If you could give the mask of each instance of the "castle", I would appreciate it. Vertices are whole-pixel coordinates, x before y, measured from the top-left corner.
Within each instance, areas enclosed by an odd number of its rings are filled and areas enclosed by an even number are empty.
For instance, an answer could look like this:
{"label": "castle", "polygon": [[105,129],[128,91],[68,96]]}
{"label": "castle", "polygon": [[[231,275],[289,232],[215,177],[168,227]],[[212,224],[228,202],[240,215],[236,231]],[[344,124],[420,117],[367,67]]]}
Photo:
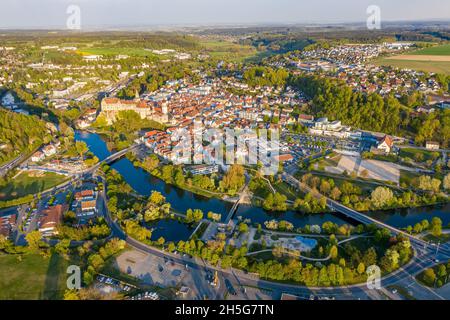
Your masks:
{"label": "castle", "polygon": [[138,99],[132,100],[122,100],[118,98],[104,98],[101,103],[101,113],[106,119],[109,125],[113,123],[116,119],[120,111],[133,111],[137,113],[142,119],[150,119],[162,123],[170,123],[169,113],[168,110],[167,103],[163,102],[160,106],[155,106],[143,100]]}

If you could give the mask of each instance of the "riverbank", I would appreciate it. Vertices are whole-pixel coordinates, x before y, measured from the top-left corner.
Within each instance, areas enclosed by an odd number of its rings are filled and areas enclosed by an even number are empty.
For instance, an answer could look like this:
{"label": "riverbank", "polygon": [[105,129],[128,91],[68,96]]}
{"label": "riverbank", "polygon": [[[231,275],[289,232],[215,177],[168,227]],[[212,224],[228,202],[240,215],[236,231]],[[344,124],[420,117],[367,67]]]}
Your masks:
{"label": "riverbank", "polygon": [[[147,198],[153,190],[160,192],[177,212],[185,212],[189,209],[200,209],[205,213],[212,212],[220,214],[224,220],[233,205],[231,202],[199,195],[167,184],[163,181],[153,176],[141,168],[136,168],[129,159],[123,158],[114,163],[110,166],[120,173],[135,192]],[[346,224],[354,224],[354,221],[336,213],[328,212],[310,215],[292,211],[280,212],[269,212],[262,208],[249,205],[240,204],[234,217],[242,217],[242,219],[249,219],[254,223],[264,224],[264,222],[275,219],[284,220],[293,223],[294,227],[303,227],[307,225],[321,225],[328,221],[341,225]],[[404,227],[434,216],[441,218],[444,224],[450,223],[450,203],[440,206],[425,207],[425,211],[420,208],[367,212],[366,215],[397,227]],[[76,131],[75,135],[76,141],[85,141],[90,149],[101,161],[111,155],[105,143],[98,134]]]}

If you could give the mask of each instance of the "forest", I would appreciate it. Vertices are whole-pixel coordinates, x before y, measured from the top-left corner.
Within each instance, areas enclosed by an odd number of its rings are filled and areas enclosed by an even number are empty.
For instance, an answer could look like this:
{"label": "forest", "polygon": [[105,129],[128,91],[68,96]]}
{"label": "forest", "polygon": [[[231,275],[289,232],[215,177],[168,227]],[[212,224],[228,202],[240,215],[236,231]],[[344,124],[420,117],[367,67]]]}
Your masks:
{"label": "forest", "polygon": [[5,145],[0,151],[0,164],[9,161],[23,153],[31,152],[42,144],[50,141],[51,137],[48,133],[45,122],[40,120],[36,117],[31,117],[0,109],[0,145]]}
{"label": "forest", "polygon": [[414,136],[417,143],[422,144],[427,140],[435,140],[441,142],[444,146],[448,145],[450,137],[450,110],[438,111],[432,114],[413,118],[411,114],[413,110],[401,104],[399,100],[392,95],[385,97],[375,93],[369,95],[354,91],[348,86],[337,80],[312,76],[301,76],[290,79],[290,84],[303,92],[312,99],[311,112],[318,117],[327,117],[331,120],[340,120],[344,124],[356,128],[395,135],[405,133]]}

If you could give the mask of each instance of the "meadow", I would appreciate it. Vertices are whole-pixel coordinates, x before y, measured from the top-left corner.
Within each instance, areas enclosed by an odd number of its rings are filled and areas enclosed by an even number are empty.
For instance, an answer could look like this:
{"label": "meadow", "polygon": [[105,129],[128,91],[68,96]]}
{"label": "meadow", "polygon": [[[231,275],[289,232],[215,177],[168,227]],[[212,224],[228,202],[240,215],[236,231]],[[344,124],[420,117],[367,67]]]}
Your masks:
{"label": "meadow", "polygon": [[55,254],[48,258],[43,257],[39,254],[9,255],[0,255],[0,290],[0,300],[14,300],[18,299],[22,300],[55,299],[62,299],[66,286],[66,272],[69,262]]}
{"label": "meadow", "polygon": [[386,65],[402,69],[409,69],[433,73],[438,73],[450,75],[450,44],[446,44],[444,45],[439,45],[410,52],[407,54],[398,55],[390,57],[385,57],[375,60],[374,63],[378,65]]}
{"label": "meadow", "polygon": [[53,173],[44,173],[36,175],[29,172],[22,172],[16,177],[8,181],[0,186],[0,201],[5,201],[22,197],[31,194],[36,194],[60,184],[66,180],[67,177]]}

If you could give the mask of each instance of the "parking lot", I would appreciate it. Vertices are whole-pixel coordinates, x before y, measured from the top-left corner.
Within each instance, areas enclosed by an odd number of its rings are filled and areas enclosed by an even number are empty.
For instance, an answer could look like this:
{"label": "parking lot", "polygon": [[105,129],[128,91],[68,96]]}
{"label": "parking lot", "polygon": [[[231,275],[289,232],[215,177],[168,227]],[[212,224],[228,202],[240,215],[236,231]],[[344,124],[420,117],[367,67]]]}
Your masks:
{"label": "parking lot", "polygon": [[122,272],[132,276],[141,280],[143,284],[147,285],[158,286],[164,288],[179,288],[183,286],[190,288],[189,293],[181,298],[188,299],[203,299],[205,298],[214,299],[218,298],[219,293],[218,289],[211,284],[211,273],[203,269],[192,272],[184,265],[179,264],[168,258],[162,258],[135,250],[131,250],[123,253],[116,258],[116,267]]}

